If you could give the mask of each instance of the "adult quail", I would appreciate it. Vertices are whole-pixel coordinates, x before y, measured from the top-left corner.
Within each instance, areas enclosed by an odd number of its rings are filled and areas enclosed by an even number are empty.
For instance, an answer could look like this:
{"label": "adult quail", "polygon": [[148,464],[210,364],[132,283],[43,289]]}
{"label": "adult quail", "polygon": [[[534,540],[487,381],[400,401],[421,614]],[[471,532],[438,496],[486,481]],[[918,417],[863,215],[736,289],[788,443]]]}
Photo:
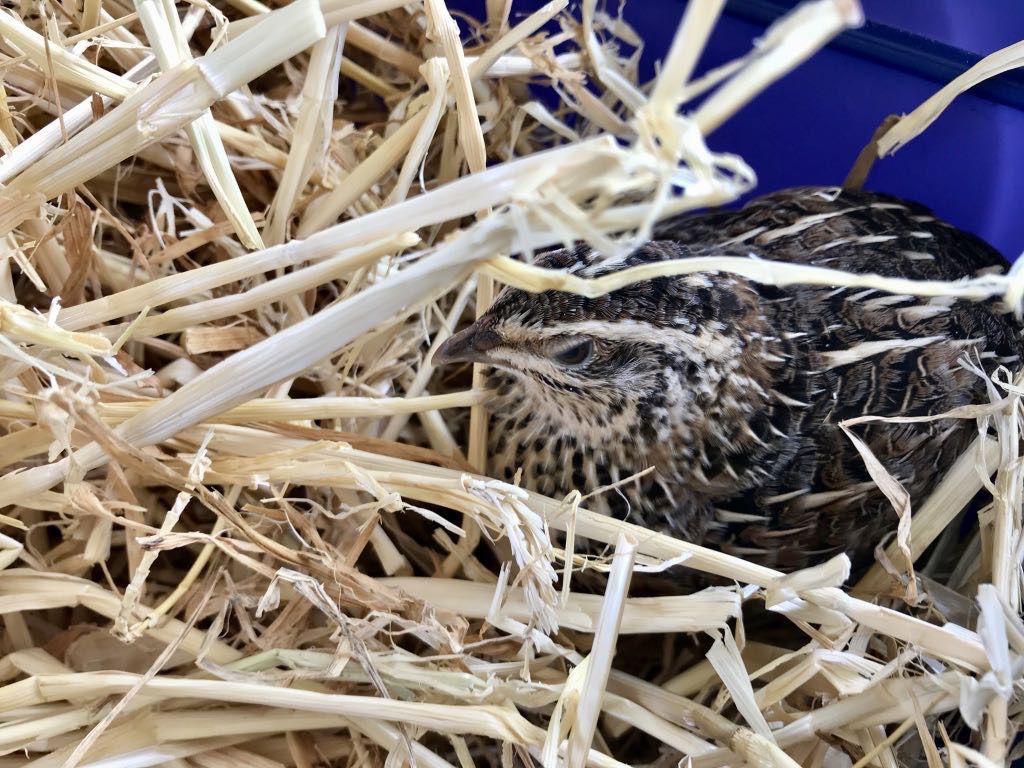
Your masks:
{"label": "adult quail", "polygon": [[[873,559],[873,550],[898,519],[839,422],[856,416],[928,416],[986,399],[986,383],[960,363],[968,357],[989,371],[1000,365],[1015,368],[1022,352],[1021,326],[997,304],[890,294],[882,291],[806,285],[771,287],[727,273],[700,273],[640,282],[595,299],[552,290],[537,294],[507,288],[477,322],[449,339],[435,354],[435,363],[470,361],[493,365],[489,451],[492,475],[512,479],[520,468],[524,486],[552,496],[616,486],[587,500],[587,507],[788,572],[846,551],[858,572]],[[663,223],[650,241],[623,259],[603,262],[585,244],[544,254],[537,263],[589,278],[650,261],[712,255],[743,256],[915,279],[955,279],[1006,268],[1003,257],[985,242],[942,221],[920,205],[882,194],[807,186],[755,199],[741,210],[684,216]],[[943,419],[911,424],[871,422],[855,432],[918,503],[977,434],[973,421]]]}

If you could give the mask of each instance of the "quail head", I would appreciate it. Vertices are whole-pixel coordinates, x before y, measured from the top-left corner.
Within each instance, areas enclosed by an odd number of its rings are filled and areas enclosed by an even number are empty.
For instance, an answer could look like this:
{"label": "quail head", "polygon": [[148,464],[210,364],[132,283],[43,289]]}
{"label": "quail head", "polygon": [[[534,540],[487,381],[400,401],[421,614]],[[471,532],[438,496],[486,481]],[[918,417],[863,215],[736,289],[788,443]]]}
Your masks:
{"label": "quail head", "polygon": [[[1015,367],[1022,351],[1021,326],[995,303],[979,303],[828,286],[767,286],[727,273],[698,273],[637,283],[594,299],[552,290],[537,294],[507,288],[479,320],[447,341],[436,353],[435,362],[471,361],[493,366],[489,455],[492,475],[512,479],[519,469],[524,486],[557,498],[576,488],[585,494],[613,486],[586,501],[590,508],[788,572],[846,551],[857,570],[870,563],[875,545],[897,524],[895,514],[839,422],[858,416],[925,416],[986,399],[984,380],[961,363],[966,357],[990,371],[1000,365]],[[915,279],[954,279],[1006,268],[1003,258],[983,241],[942,221],[917,204],[877,194],[828,188],[799,188],[764,196],[738,211],[686,216],[666,222],[644,246],[617,262],[601,260],[585,245],[543,254],[538,263],[590,278],[642,263],[695,256],[743,256]],[[917,502],[928,492],[977,433],[975,424],[963,420],[945,419],[923,423],[870,422],[856,433]]]}

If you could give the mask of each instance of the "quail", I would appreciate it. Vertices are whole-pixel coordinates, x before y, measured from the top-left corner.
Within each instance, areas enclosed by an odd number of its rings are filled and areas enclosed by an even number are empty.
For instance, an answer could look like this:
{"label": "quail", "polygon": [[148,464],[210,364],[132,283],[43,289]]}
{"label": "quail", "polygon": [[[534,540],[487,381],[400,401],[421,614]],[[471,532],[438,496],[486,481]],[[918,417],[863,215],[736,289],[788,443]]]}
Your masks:
{"label": "quail", "polygon": [[[507,287],[475,323],[448,339],[435,354],[434,363],[475,362],[492,366],[489,440],[490,474],[510,480],[520,471],[523,485],[550,496],[607,489],[586,500],[588,507],[786,572],[847,552],[857,572],[872,562],[875,546],[897,524],[897,517],[839,422],[858,416],[925,416],[986,400],[986,386],[976,368],[1016,367],[1023,349],[1020,324],[997,303],[921,297],[854,288],[802,285],[775,287],[721,272],[655,278],[592,299],[554,290],[535,294]],[[1004,258],[981,239],[942,221],[922,205],[878,193],[804,186],[755,199],[740,210],[687,215],[663,222],[650,240],[624,258],[604,261],[585,245],[547,252],[536,263],[592,278],[641,263],[698,256],[741,256],[913,279],[950,280],[1006,269]],[[977,433],[975,423],[951,418],[912,424],[875,421],[855,428],[858,435],[918,504]]]}

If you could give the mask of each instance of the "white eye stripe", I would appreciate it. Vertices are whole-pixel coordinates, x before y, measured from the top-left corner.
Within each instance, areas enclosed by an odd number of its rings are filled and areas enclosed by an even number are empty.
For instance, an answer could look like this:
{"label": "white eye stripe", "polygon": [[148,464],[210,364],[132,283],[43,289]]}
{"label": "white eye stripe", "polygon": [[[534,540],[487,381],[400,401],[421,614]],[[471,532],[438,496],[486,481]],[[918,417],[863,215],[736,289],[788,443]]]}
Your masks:
{"label": "white eye stripe", "polygon": [[526,329],[514,327],[503,327],[500,332],[513,344],[570,335],[589,336],[596,339],[619,342],[629,342],[653,345],[663,348],[669,354],[674,353],[694,359],[724,360],[734,356],[739,352],[739,340],[724,333],[717,333],[706,327],[696,334],[680,328],[660,327],[640,320],[625,320],[612,323],[592,320],[562,323],[557,326]]}

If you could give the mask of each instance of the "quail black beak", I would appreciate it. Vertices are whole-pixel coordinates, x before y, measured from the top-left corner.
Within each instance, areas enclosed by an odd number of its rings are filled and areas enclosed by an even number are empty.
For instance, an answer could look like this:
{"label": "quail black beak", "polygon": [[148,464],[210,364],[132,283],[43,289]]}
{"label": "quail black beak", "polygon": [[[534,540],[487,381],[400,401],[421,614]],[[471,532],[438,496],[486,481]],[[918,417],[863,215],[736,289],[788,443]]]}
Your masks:
{"label": "quail black beak", "polygon": [[439,366],[459,362],[467,362],[487,364],[494,364],[488,352],[501,344],[503,338],[496,332],[488,328],[481,328],[478,324],[474,324],[455,334],[445,341],[435,352],[431,360],[432,365]]}

